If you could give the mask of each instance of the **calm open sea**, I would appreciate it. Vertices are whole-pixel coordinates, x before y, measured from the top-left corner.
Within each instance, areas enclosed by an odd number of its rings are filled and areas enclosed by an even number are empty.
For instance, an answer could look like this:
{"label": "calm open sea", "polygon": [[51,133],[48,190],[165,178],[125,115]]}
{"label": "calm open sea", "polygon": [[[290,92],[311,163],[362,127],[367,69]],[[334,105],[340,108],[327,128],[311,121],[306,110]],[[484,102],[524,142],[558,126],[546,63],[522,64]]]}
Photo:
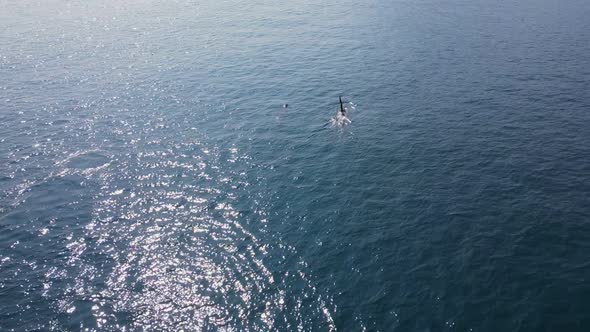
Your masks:
{"label": "calm open sea", "polygon": [[[155,0],[0,0],[0,331],[182,331],[590,331],[590,2],[586,0],[327,0],[323,1]],[[329,125],[341,94],[349,105],[351,124],[341,129]]]}

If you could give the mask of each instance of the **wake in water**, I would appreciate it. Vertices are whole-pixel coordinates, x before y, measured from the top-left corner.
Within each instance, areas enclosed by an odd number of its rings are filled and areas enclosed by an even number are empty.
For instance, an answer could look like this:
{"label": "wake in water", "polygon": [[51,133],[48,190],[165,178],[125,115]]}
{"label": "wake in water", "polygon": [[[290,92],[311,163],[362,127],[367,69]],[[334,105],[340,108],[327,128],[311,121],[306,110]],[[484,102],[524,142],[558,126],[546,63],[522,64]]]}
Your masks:
{"label": "wake in water", "polygon": [[332,117],[330,121],[332,126],[335,127],[343,127],[351,123],[352,122],[346,115],[342,115],[339,111],[334,117]]}

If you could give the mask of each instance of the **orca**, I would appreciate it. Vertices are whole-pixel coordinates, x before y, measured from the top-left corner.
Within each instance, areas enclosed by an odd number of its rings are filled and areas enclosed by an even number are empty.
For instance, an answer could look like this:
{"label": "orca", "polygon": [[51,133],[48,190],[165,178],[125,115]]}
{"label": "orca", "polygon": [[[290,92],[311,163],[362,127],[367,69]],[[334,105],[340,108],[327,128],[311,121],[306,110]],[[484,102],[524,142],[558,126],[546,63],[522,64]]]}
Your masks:
{"label": "orca", "polygon": [[345,108],[341,98],[341,96],[339,96],[340,109],[338,110],[336,114],[331,120],[332,125],[335,126],[342,127],[347,125],[351,123],[351,121],[347,116],[347,109]]}

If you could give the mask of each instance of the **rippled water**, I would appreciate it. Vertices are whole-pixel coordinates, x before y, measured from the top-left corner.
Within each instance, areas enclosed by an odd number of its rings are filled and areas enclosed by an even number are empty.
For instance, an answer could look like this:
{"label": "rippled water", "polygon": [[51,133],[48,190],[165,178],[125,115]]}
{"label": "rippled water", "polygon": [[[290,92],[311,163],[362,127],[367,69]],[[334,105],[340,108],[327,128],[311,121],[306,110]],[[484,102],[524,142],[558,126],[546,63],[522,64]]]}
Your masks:
{"label": "rippled water", "polygon": [[[0,330],[202,330],[559,331],[587,331],[590,327],[590,200],[590,19],[590,3],[581,0],[469,1],[248,1],[22,1],[0,0]],[[350,103],[352,124],[341,128],[329,126],[340,94]]]}

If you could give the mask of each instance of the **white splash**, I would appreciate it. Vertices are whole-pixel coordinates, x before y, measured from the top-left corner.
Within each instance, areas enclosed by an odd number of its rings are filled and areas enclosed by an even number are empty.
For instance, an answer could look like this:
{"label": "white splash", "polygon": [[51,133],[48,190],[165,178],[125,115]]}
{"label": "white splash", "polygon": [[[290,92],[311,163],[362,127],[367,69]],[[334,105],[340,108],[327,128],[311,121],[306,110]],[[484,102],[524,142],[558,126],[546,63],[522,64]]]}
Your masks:
{"label": "white splash", "polygon": [[345,115],[343,115],[339,110],[335,116],[331,118],[331,122],[332,126],[337,127],[343,127],[351,123],[352,121]]}
{"label": "white splash", "polygon": [[351,119],[348,116],[354,108],[354,104],[350,103],[347,103],[344,107],[344,112],[341,112],[340,107],[336,112],[336,113],[330,120],[331,125],[334,127],[343,127],[348,125],[352,123]]}

